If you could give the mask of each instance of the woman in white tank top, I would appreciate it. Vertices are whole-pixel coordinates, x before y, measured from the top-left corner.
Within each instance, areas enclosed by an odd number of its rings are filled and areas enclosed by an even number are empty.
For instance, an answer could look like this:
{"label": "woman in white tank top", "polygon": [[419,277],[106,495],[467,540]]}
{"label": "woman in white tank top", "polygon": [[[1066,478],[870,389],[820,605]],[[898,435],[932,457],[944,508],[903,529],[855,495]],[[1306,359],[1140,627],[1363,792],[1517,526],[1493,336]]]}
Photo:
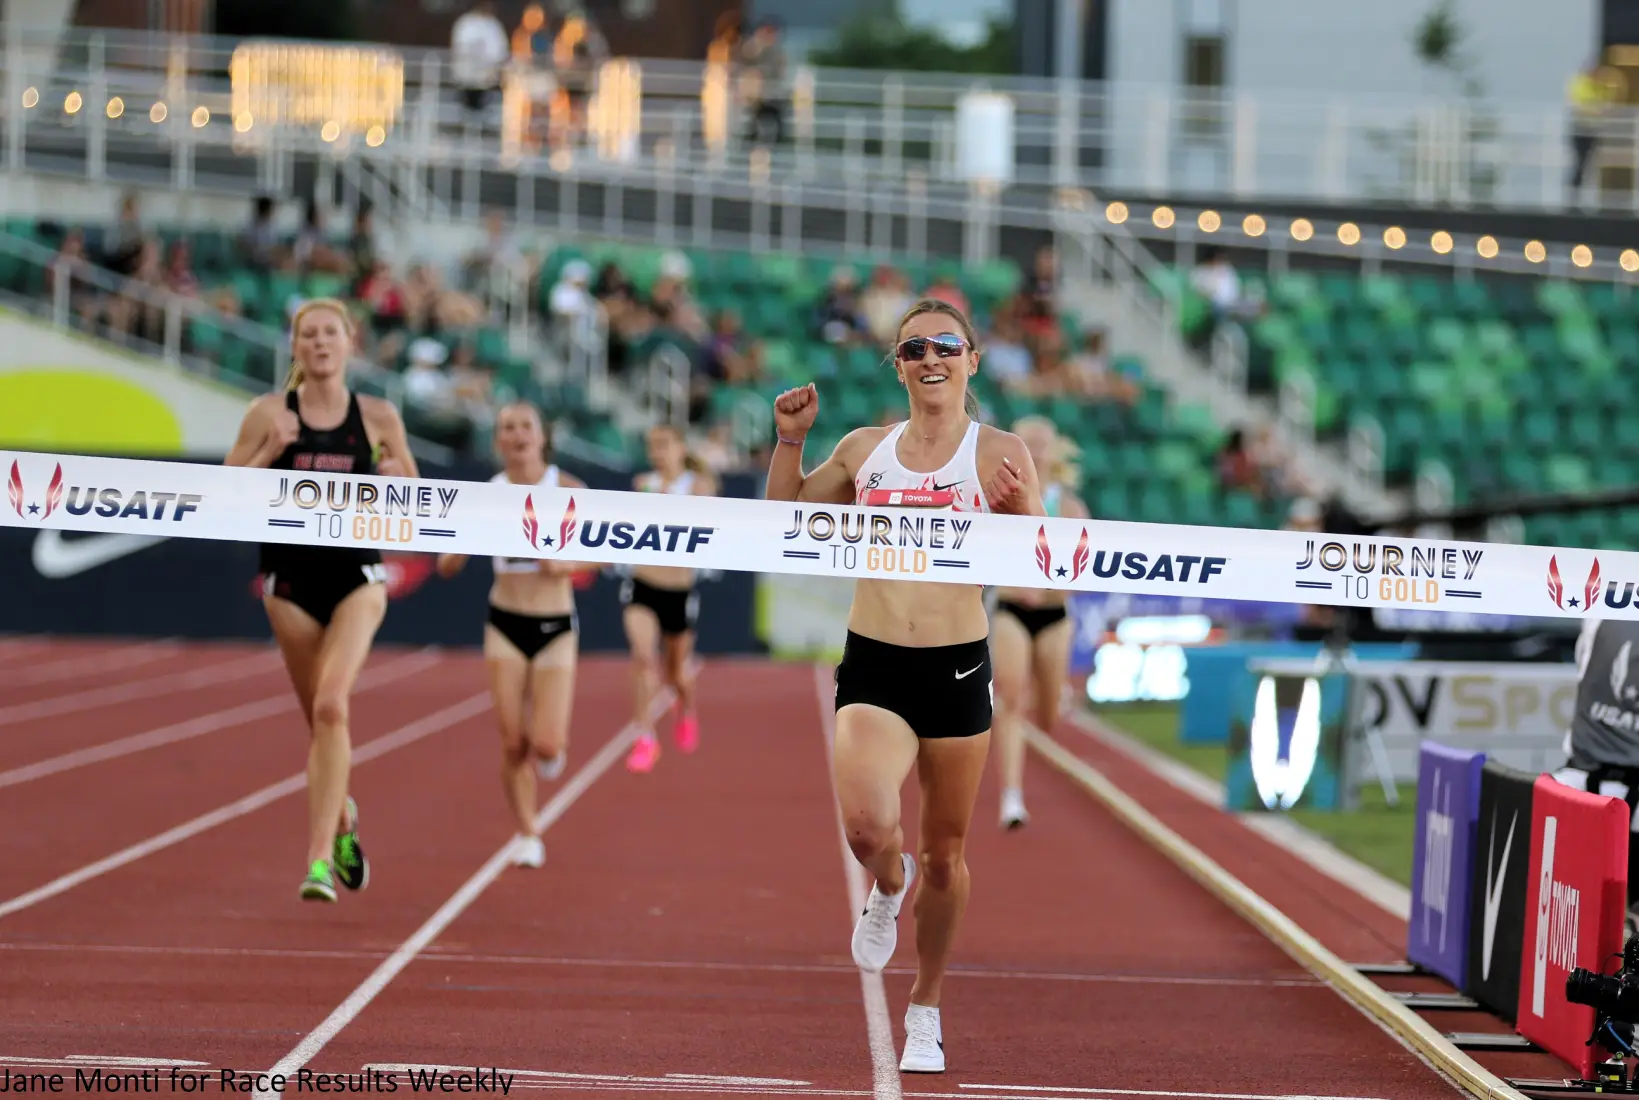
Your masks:
{"label": "woman in white tank top", "polygon": [[[1019,828],[1029,821],[1023,798],[1024,722],[1028,715],[1040,729],[1050,732],[1056,722],[1067,675],[1072,629],[1066,610],[1067,592],[1062,589],[999,588],[991,626],[991,647],[997,695],[995,734],[1001,795],[1000,822],[1004,829]],[[1043,483],[1043,504],[1048,516],[1088,518],[1089,512],[1074,490],[1077,481],[1075,444],[1061,436],[1051,420],[1038,416],[1025,418],[1013,424],[1014,432],[1026,442]]]}
{"label": "woman in white tank top", "polygon": [[[699,733],[692,671],[694,630],[698,615],[698,596],[694,586],[695,570],[669,566],[636,566],[622,587],[623,622],[632,657],[634,721],[640,732],[625,762],[629,770],[643,774],[653,769],[661,752],[651,713],[652,701],[664,682],[676,692],[674,741],[685,755],[697,749]],[[710,496],[718,492],[717,480],[704,463],[688,452],[682,432],[667,423],[651,427],[647,442],[652,469],[634,478],[635,491]]]}
{"label": "woman in white tank top", "polygon": [[[564,770],[578,654],[578,627],[571,575],[598,567],[552,559],[497,557],[491,562],[494,573],[483,645],[495,710],[499,720],[503,755],[503,789],[519,828],[512,861],[519,866],[540,867],[544,861],[544,848],[534,822],[537,811],[537,779],[556,780]],[[585,483],[548,462],[550,447],[539,412],[531,405],[517,401],[498,410],[495,423],[495,448],[505,468],[491,481],[531,486],[583,488]],[[465,555],[442,554],[438,557],[437,570],[445,578],[456,576],[467,560]],[[540,509],[543,502],[531,499],[533,508]]]}
{"label": "woman in white tank top", "polygon": [[[987,618],[980,585],[862,578],[856,582],[842,662],[838,665],[833,778],[851,851],[876,881],[853,934],[853,955],[859,967],[875,973],[887,966],[897,943],[897,915],[921,868],[917,916],[918,971],[905,1021],[907,1039],[900,1069],[909,1072],[943,1072],[944,1059],[939,1011],[942,980],[969,889],[964,845],[989,747],[992,710]],[[874,490],[927,489],[954,511],[1043,515],[1033,461],[1022,440],[1010,433],[976,423],[967,386],[980,361],[972,327],[960,311],[939,300],[923,300],[902,318],[892,355],[893,367],[908,395],[909,418],[891,428],[861,427],[851,431],[810,475],[802,473],[802,445],[819,412],[813,384],[781,394],[774,403],[778,441],[770,467],[766,492],[768,499],[841,505],[871,503]],[[900,790],[914,767],[920,779],[923,807],[917,860],[901,850]]]}

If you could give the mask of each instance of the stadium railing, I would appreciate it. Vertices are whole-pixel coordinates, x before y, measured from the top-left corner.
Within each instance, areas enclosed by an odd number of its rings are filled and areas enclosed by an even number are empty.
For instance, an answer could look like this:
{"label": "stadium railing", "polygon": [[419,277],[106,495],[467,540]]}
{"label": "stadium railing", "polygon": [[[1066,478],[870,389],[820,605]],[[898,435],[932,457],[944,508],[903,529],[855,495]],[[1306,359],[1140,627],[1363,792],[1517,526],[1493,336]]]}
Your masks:
{"label": "stadium railing", "polygon": [[[770,172],[775,180],[890,182],[918,173],[930,187],[966,183],[959,148],[970,140],[959,107],[972,91],[1002,92],[1011,102],[1014,155],[1009,184],[1026,188],[1084,187],[1108,192],[1178,196],[1232,195],[1242,201],[1388,202],[1430,206],[1571,210],[1581,201],[1567,184],[1572,157],[1568,113],[1559,105],[1406,98],[1329,97],[1306,91],[1213,93],[1131,83],[796,68],[791,78],[791,143],[770,151],[747,144],[733,74],[703,62],[622,58],[614,116],[636,125],[602,152],[647,161],[668,147],[687,171]],[[54,34],[14,25],[5,42],[7,167],[79,146],[77,154],[98,161],[155,126],[164,126],[183,163],[170,169],[186,177],[193,153],[204,147],[254,147],[265,140],[253,120],[243,133],[235,127],[231,71],[233,40],[77,28]],[[399,144],[425,163],[463,163],[502,147],[499,110],[479,119],[464,115],[450,79],[447,50],[392,50],[402,65],[402,106],[381,133],[323,137],[318,126],[296,147],[328,152],[347,144]],[[1598,156],[1615,166],[1629,166],[1635,156],[1636,111],[1624,106],[1609,111]],[[1639,209],[1639,187],[1618,196],[1628,209]]]}

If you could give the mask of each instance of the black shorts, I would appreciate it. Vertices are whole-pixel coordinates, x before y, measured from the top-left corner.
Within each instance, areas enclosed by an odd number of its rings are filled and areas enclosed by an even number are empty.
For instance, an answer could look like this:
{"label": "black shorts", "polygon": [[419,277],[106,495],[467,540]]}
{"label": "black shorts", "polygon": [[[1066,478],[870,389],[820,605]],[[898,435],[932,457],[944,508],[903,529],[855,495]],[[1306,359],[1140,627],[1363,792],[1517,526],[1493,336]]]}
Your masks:
{"label": "black shorts", "polygon": [[643,606],[653,611],[659,622],[661,633],[666,636],[678,636],[693,630],[697,621],[698,597],[694,588],[680,590],[655,587],[635,578],[627,578],[621,589],[620,599],[623,606]]}
{"label": "black shorts", "polygon": [[321,567],[309,566],[283,572],[267,572],[262,575],[263,594],[291,601],[324,627],[328,627],[339,604],[356,590],[368,584],[386,584],[386,566],[381,563],[344,563]]}
{"label": "black shorts", "polygon": [[496,628],[526,660],[532,660],[560,637],[578,632],[578,616],[574,613],[544,616],[521,614],[500,609],[491,604],[488,609],[487,622]]}
{"label": "black shorts", "polygon": [[976,736],[991,728],[993,704],[992,674],[988,639],[937,647],[902,647],[847,632],[843,656],[835,674],[837,711],[850,704],[867,704],[891,711],[906,721],[918,738],[948,738]]}
{"label": "black shorts", "polygon": [[996,613],[1006,613],[1018,620],[1024,627],[1032,639],[1048,628],[1066,619],[1067,612],[1064,606],[1034,608],[1003,600],[997,603]]}

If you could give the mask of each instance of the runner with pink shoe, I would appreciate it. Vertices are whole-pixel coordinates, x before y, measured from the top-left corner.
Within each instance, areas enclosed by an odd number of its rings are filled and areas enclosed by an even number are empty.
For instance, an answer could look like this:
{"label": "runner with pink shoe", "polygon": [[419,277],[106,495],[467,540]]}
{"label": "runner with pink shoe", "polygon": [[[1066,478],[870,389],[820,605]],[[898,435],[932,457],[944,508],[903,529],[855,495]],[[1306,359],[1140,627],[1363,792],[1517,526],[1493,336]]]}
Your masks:
{"label": "runner with pink shoe", "polygon": [[[641,731],[625,763],[632,772],[645,773],[653,769],[661,753],[658,738],[648,717],[652,700],[664,682],[675,690],[677,715],[673,739],[684,754],[695,751],[700,734],[694,708],[693,647],[698,608],[694,569],[674,567],[635,566],[622,587],[623,622],[631,652],[634,694],[634,720]],[[710,496],[718,494],[716,478],[700,459],[689,453],[680,430],[663,423],[650,429],[647,444],[652,470],[638,475],[633,482],[635,491]]]}

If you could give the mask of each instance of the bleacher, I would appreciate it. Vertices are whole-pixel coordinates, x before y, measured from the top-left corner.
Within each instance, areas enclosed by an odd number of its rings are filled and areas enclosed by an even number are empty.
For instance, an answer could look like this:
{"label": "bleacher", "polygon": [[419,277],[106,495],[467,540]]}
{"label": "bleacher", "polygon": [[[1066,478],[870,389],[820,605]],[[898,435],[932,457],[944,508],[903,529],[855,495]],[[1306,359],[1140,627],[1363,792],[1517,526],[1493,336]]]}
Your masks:
{"label": "bleacher", "polygon": [[[1449,471],[1455,505],[1489,502],[1533,494],[1574,493],[1631,486],[1639,477],[1639,397],[1619,382],[1639,365],[1639,300],[1610,283],[1500,275],[1459,278],[1452,271],[1374,274],[1296,269],[1274,278],[1242,268],[1243,289],[1266,302],[1268,312],[1247,326],[1249,386],[1268,393],[1297,378],[1313,388],[1317,435],[1337,439],[1361,418],[1370,417],[1382,427],[1388,481],[1404,486],[1432,462]],[[1527,542],[1628,548],[1639,543],[1639,512],[1614,510],[1526,518]],[[1211,307],[1189,284],[1188,272],[1174,269],[1153,283],[1157,292],[1174,298],[1183,335],[1198,345],[1212,326]]]}

